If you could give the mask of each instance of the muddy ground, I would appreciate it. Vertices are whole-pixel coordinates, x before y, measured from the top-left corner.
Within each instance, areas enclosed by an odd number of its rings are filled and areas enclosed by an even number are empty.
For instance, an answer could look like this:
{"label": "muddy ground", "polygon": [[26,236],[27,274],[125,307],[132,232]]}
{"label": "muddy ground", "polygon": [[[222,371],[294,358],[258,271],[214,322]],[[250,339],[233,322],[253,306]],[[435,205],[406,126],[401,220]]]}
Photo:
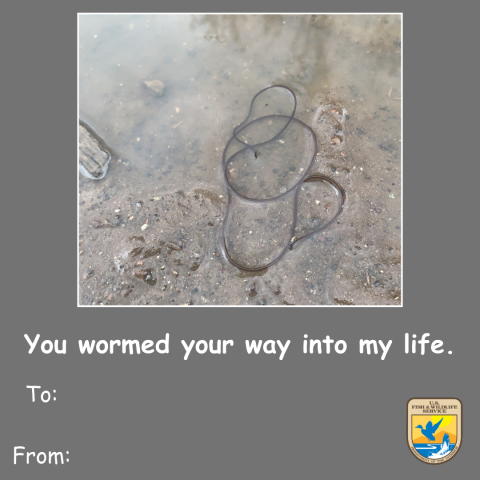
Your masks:
{"label": "muddy ground", "polygon": [[[237,38],[233,38],[231,21],[193,18],[185,41],[159,66],[142,58],[141,73],[136,72],[135,44],[129,53],[126,39],[139,24],[138,18],[117,20],[93,19],[80,26],[80,113],[114,151],[106,177],[98,182],[79,176],[79,301],[81,305],[401,305],[401,216],[400,57],[399,20],[390,16],[365,19],[305,16],[300,19],[308,38],[321,42],[321,51],[289,39],[283,52],[274,59],[248,36],[264,20],[260,17],[246,19]],[[333,177],[347,192],[346,208],[338,221],[327,230],[298,244],[270,269],[254,274],[239,271],[227,262],[221,248],[221,229],[226,206],[226,192],[221,173],[221,154],[234,126],[245,118],[251,98],[260,89],[277,82],[289,86],[298,95],[297,117],[312,127],[318,137],[319,151],[314,170]],[[275,240],[284,241],[271,222],[288,225],[291,206],[286,199],[285,205],[262,207],[239,204],[227,238],[242,259],[258,262],[275,251]],[[307,183],[300,196],[299,229],[305,232],[329,219],[335,199],[327,187]],[[165,84],[165,92],[159,97],[150,95],[142,82],[159,77]],[[185,59],[185,83],[169,81],[169,76]],[[128,75],[116,78],[124,85],[114,87],[111,79],[114,68],[126,68]],[[338,118],[346,109],[345,134],[338,135]],[[100,37],[110,31],[111,39],[99,46],[93,32]],[[299,24],[284,32],[298,38]],[[277,18],[269,20],[279,31],[284,28]],[[283,161],[287,180],[292,159]],[[239,181],[248,171],[233,171]],[[201,68],[209,61],[209,72]],[[293,163],[296,171],[302,164]]]}

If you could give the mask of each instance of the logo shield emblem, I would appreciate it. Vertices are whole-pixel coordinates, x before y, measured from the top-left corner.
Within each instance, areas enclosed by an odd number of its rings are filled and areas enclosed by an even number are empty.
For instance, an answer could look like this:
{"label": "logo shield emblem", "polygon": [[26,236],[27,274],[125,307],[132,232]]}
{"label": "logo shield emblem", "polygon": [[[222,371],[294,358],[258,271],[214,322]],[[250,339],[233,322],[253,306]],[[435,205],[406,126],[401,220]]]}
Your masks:
{"label": "logo shield emblem", "polygon": [[407,404],[407,440],[409,448],[413,455],[422,462],[429,464],[442,464],[453,458],[457,453],[461,445],[463,429],[463,414],[461,401],[456,398],[411,398]]}

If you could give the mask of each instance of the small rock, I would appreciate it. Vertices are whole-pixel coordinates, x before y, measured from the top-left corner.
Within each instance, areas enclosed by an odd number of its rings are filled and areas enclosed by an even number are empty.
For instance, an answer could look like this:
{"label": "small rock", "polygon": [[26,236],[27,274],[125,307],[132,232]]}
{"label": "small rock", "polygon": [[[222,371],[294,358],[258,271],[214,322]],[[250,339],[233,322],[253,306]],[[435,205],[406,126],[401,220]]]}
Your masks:
{"label": "small rock", "polygon": [[165,86],[164,83],[159,80],[153,80],[149,81],[145,81],[144,83],[149,93],[154,96],[162,96],[164,91]]}

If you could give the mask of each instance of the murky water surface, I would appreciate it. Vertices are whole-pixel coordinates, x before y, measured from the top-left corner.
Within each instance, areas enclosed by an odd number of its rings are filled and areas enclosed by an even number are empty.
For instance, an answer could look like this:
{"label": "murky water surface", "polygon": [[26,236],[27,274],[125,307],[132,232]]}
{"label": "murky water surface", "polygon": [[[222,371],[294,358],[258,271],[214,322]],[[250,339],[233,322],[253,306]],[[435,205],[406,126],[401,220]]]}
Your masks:
{"label": "murky water surface", "polygon": [[[347,16],[283,15],[81,15],[79,39],[80,118],[92,127],[114,152],[105,178],[97,181],[79,177],[80,304],[152,304],[345,305],[358,304],[399,305],[401,301],[401,98],[401,28],[399,15],[351,15]],[[224,258],[220,240],[227,195],[221,164],[223,150],[235,127],[246,118],[254,94],[273,84],[286,85],[296,93],[298,103],[295,117],[309,125],[317,135],[318,151],[312,171],[332,176],[348,194],[345,211],[330,228],[298,244],[270,269],[253,275],[233,268]],[[310,132],[293,121],[277,141],[236,155],[228,165],[227,176],[237,191],[251,198],[270,198],[286,191],[298,181],[311,160],[314,144]],[[227,231],[227,246],[236,260],[251,266],[261,265],[279,253],[288,239],[293,209],[292,194],[276,202],[252,203],[236,198],[232,204]],[[301,235],[319,227],[335,214],[336,193],[324,183],[307,183],[300,193],[297,231]],[[251,117],[291,113],[292,99],[288,93],[270,89],[257,101]],[[242,140],[250,144],[270,138],[282,127],[282,119],[266,119],[241,132]],[[242,148],[233,142],[229,155]]]}

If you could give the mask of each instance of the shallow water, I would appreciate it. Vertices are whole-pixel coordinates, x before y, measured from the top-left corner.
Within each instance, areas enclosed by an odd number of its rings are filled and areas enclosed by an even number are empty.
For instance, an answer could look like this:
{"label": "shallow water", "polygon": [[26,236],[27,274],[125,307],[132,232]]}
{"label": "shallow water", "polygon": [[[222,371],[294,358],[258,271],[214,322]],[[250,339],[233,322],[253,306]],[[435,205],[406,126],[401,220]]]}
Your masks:
{"label": "shallow water", "polygon": [[[341,305],[360,304],[399,305],[401,301],[401,118],[401,72],[400,15],[352,15],[326,16],[294,15],[81,15],[79,33],[79,117],[88,123],[115,153],[105,178],[96,182],[79,177],[80,304],[311,304]],[[254,94],[272,84],[286,85],[296,93],[298,104],[295,116],[314,129],[320,149],[313,170],[332,176],[348,193],[345,213],[327,230],[296,245],[277,265],[254,277],[231,266],[223,256],[220,241],[226,195],[221,166],[222,152],[235,126],[245,119]],[[297,182],[313,148],[307,134],[292,124],[285,133],[284,142],[259,151],[257,159],[252,152],[236,157],[228,169],[229,181],[250,197],[269,198]],[[288,197],[278,203],[256,204],[234,200],[226,241],[242,263],[261,264],[285,244],[292,215],[292,200]],[[328,185],[306,183],[300,195],[298,231],[307,232],[332,218],[336,198]],[[269,92],[253,114],[289,113],[292,99]],[[165,86],[162,96],[154,96],[143,82],[159,79]],[[246,132],[249,142],[269,135],[267,122],[263,128]]]}

